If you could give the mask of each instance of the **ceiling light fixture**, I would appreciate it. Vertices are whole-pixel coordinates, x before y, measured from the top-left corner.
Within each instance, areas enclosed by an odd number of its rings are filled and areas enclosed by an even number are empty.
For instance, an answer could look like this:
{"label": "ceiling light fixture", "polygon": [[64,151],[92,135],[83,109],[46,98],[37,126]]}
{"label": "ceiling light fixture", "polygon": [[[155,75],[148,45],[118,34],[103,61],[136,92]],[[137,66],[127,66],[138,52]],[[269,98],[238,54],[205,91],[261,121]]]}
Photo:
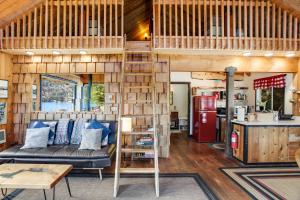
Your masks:
{"label": "ceiling light fixture", "polygon": [[243,56],[247,56],[247,57],[252,55],[252,53],[248,51],[246,52],[245,53],[244,51]]}
{"label": "ceiling light fixture", "polygon": [[272,57],[273,56],[273,52],[267,52],[263,55],[266,57]]}
{"label": "ceiling light fixture", "polygon": [[80,50],[79,53],[83,55],[87,54],[88,53],[84,50]]}
{"label": "ceiling light fixture", "polygon": [[286,57],[294,57],[296,54],[293,52],[287,52],[286,55]]}
{"label": "ceiling light fixture", "polygon": [[53,53],[55,55],[60,55],[61,54],[60,51],[56,50],[53,50],[52,54]]}
{"label": "ceiling light fixture", "polygon": [[34,52],[30,51],[26,51],[26,54],[31,56],[34,55]]}

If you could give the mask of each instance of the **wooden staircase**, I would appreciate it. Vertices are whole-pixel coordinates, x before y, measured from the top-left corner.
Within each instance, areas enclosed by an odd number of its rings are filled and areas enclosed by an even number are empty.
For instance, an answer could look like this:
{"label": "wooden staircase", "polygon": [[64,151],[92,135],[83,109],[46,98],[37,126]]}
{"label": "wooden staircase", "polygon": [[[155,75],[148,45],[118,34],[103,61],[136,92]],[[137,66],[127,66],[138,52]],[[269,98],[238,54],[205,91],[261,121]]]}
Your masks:
{"label": "wooden staircase", "polygon": [[[120,174],[153,174],[155,179],[155,188],[156,196],[159,197],[159,177],[158,154],[158,138],[156,130],[157,118],[155,109],[157,101],[156,99],[155,82],[155,73],[154,56],[152,52],[150,41],[135,41],[133,42],[126,42],[123,54],[123,58],[120,90],[121,94],[118,123],[117,149],[116,152],[115,180],[114,185],[114,197],[117,197],[119,188]],[[131,167],[126,166],[126,156],[131,153],[131,158],[130,162],[134,162],[134,155],[138,153],[154,155],[153,159],[151,161],[152,167],[149,168]],[[132,120],[147,119],[151,121],[152,123],[150,127],[146,125],[140,127],[136,125],[132,131],[122,131],[122,118],[132,118]],[[152,109],[151,113],[138,113],[125,111],[125,107],[130,105],[150,105]],[[146,91],[151,95],[146,95],[146,99],[139,100],[138,98],[132,99],[126,98],[128,93],[129,93],[133,90],[138,91]],[[145,136],[153,138],[153,144],[149,147],[142,147],[136,144],[136,138]],[[140,82],[132,81],[132,78],[141,80],[148,80]]]}

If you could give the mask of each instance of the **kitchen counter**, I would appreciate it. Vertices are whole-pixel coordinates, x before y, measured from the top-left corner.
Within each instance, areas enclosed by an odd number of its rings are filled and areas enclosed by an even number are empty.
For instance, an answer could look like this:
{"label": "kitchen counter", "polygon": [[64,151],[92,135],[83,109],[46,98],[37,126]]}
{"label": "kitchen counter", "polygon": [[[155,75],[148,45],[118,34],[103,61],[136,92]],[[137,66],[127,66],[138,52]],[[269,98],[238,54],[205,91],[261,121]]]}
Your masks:
{"label": "kitchen counter", "polygon": [[234,124],[237,124],[245,126],[300,126],[300,117],[294,117],[294,120],[280,120],[276,122],[274,121],[268,121],[264,122],[260,121],[253,121],[251,122],[245,121],[241,122],[243,121],[232,120],[233,125]]}
{"label": "kitchen counter", "polygon": [[238,135],[238,148],[233,149],[233,156],[239,160],[246,164],[260,164],[273,163],[271,164],[294,163],[295,161],[295,152],[300,146],[300,117],[295,117],[295,120],[289,120],[274,122],[273,121],[267,122],[256,121],[250,122],[240,122],[236,120],[232,120],[233,128],[234,131],[237,131]]}

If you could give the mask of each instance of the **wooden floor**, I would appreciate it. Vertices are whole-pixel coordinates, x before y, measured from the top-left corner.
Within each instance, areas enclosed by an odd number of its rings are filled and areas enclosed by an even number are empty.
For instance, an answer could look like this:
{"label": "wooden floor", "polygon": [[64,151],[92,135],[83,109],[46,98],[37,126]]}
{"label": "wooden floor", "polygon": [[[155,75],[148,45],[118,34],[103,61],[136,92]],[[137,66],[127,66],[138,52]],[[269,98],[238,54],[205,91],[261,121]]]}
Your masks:
{"label": "wooden floor", "polygon": [[[178,133],[172,133],[171,138],[170,156],[166,159],[160,159],[159,162],[160,173],[196,173],[200,174],[205,181],[220,199],[233,200],[241,200],[252,199],[232,181],[221,172],[218,168],[225,167],[231,167],[240,166],[239,162],[238,162],[233,159],[228,159],[221,151],[210,148],[207,144],[200,143],[196,143],[192,138],[188,138],[186,134]],[[113,167],[105,169],[105,172],[113,172]]]}

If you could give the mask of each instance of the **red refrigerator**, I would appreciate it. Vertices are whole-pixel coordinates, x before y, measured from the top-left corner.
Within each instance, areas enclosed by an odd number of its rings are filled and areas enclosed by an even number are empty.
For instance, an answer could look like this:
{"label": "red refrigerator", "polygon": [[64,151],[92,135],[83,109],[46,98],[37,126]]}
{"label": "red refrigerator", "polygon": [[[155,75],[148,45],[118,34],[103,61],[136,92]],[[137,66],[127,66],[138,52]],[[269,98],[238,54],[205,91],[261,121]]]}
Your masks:
{"label": "red refrigerator", "polygon": [[216,96],[194,96],[193,99],[193,138],[198,142],[215,142],[216,140]]}

